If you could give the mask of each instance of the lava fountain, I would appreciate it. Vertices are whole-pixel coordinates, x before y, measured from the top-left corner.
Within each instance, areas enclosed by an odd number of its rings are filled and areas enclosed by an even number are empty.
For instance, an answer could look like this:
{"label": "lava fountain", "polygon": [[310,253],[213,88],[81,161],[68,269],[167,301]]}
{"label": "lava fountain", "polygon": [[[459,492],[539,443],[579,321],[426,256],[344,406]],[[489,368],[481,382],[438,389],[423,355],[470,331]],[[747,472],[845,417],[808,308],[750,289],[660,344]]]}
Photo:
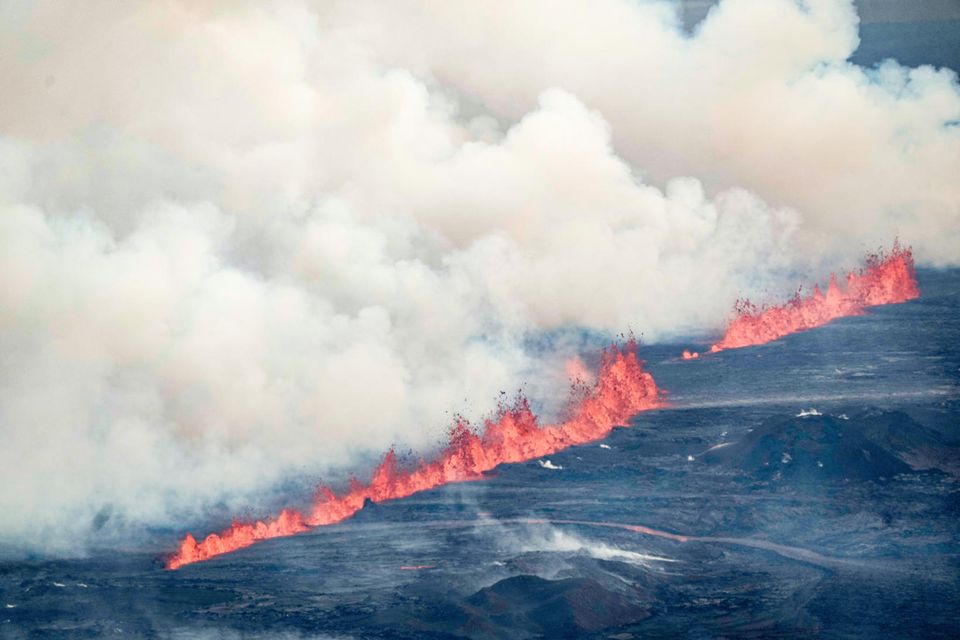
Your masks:
{"label": "lava fountain", "polygon": [[746,300],[737,303],[737,316],[728,327],[722,339],[711,347],[712,352],[767,343],[793,333],[821,326],[837,318],[862,314],[870,306],[898,303],[920,297],[911,250],[895,242],[889,254],[882,252],[868,256],[865,268],[846,274],[843,288],[838,282],[836,275],[832,274],[825,294],[815,285],[810,295],[802,298],[799,292],[788,302],[775,307],[759,308]]}
{"label": "lava fountain", "polygon": [[474,480],[502,463],[520,462],[551,454],[567,447],[600,439],[638,412],[663,406],[662,394],[638,357],[636,342],[630,338],[623,347],[612,346],[603,352],[596,380],[590,387],[575,385],[567,421],[541,427],[526,401],[520,398],[513,407],[502,409],[494,418],[486,420],[482,432],[478,434],[465,420],[458,420],[452,429],[449,444],[431,461],[422,460],[413,469],[401,469],[393,450],[388,451],[367,485],[355,481],[347,491],[339,495],[326,486],[319,490],[309,513],[286,508],[272,519],[252,522],[234,522],[226,531],[210,534],[200,542],[187,533],[177,551],[166,560],[166,568],[173,569],[249,546],[260,540],[297,534],[313,527],[333,524],[347,519],[361,509],[367,499],[378,502],[401,498],[449,483]]}

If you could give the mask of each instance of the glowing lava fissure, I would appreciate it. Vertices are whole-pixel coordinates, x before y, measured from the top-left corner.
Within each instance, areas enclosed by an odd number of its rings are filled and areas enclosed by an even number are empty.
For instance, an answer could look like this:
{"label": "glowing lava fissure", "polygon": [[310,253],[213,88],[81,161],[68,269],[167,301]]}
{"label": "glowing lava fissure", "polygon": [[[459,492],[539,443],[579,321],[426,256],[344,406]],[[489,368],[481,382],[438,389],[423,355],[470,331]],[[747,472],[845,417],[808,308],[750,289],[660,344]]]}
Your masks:
{"label": "glowing lava fissure", "polygon": [[662,394],[638,357],[636,342],[630,338],[623,347],[612,346],[603,352],[596,382],[589,388],[576,393],[566,421],[541,427],[526,401],[521,398],[512,408],[502,409],[496,417],[486,421],[482,433],[476,433],[465,420],[458,420],[451,432],[449,443],[436,458],[429,462],[422,460],[414,469],[400,469],[394,451],[390,450],[373,473],[369,485],[354,481],[347,492],[339,495],[326,486],[319,490],[309,514],[287,508],[274,518],[250,523],[234,522],[227,530],[209,535],[200,542],[188,533],[174,554],[166,559],[166,568],[173,569],[249,546],[260,540],[297,534],[314,527],[333,524],[349,518],[362,508],[366,499],[378,502],[401,498],[449,483],[474,480],[503,463],[521,462],[551,454],[567,447],[600,439],[637,413],[663,406]]}
{"label": "glowing lava fissure", "polygon": [[799,292],[788,302],[775,307],[759,308],[745,300],[737,304],[737,316],[727,329],[722,339],[711,347],[712,352],[768,343],[790,334],[824,325],[837,318],[862,314],[867,307],[888,304],[901,303],[920,296],[911,250],[895,242],[889,254],[882,252],[868,256],[865,268],[850,272],[845,277],[845,285],[842,289],[836,276],[832,274],[825,294],[815,285],[810,296],[801,297]]}

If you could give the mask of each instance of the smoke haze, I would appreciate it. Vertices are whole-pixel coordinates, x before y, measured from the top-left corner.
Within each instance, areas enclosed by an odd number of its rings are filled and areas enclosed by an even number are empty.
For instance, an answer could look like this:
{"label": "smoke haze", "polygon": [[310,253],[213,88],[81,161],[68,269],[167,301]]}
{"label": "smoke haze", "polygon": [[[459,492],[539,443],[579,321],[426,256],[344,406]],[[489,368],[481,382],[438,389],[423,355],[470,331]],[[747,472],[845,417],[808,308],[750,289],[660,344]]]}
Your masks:
{"label": "smoke haze", "polygon": [[150,528],[181,527],[216,509],[237,512],[254,507],[291,478],[348,468],[392,445],[424,451],[438,444],[456,411],[478,419],[519,386],[549,415],[566,400],[564,364],[585,346],[583,334],[611,335],[631,327],[650,341],[719,332],[738,297],[787,293],[901,236],[922,266],[960,263],[960,88],[951,70],[902,67],[892,60],[869,70],[845,62],[857,46],[857,14],[845,0],[723,0],[691,34],[684,32],[674,5],[651,2],[290,2],[63,3],[10,1],[0,5],[0,463],[0,548],[15,553],[73,554]]}

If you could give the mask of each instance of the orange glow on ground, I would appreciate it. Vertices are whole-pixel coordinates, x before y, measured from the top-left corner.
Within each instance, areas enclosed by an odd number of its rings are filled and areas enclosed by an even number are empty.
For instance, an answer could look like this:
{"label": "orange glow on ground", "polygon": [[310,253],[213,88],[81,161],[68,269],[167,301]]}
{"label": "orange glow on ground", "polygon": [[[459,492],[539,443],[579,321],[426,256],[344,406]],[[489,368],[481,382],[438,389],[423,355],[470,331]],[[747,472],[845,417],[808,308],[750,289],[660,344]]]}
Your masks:
{"label": "orange glow on ground", "polygon": [[788,302],[776,307],[759,308],[747,301],[743,301],[737,305],[737,316],[727,329],[722,339],[711,347],[712,352],[767,343],[790,334],[824,325],[837,318],[862,314],[870,306],[898,303],[920,297],[911,250],[895,243],[890,254],[880,253],[869,256],[864,269],[846,274],[842,289],[835,275],[831,275],[830,282],[825,295],[816,285],[809,296],[801,297],[799,292]]}
{"label": "orange glow on ground", "polygon": [[554,453],[567,447],[603,438],[616,426],[625,424],[635,413],[663,406],[662,394],[638,357],[636,343],[631,339],[621,348],[614,346],[604,351],[595,383],[590,387],[577,390],[567,421],[554,425],[540,426],[525,400],[521,398],[512,408],[504,409],[493,419],[487,420],[480,434],[461,419],[451,430],[449,445],[431,462],[422,460],[414,469],[401,469],[393,450],[387,452],[368,484],[356,482],[340,496],[328,487],[320,488],[309,514],[288,508],[272,519],[250,523],[236,522],[223,532],[210,534],[200,542],[187,533],[177,551],[166,560],[166,568],[173,569],[252,545],[257,541],[300,533],[310,528],[341,522],[359,511],[367,499],[378,502],[401,498],[449,483],[479,479],[486,472],[501,464],[530,460]]}

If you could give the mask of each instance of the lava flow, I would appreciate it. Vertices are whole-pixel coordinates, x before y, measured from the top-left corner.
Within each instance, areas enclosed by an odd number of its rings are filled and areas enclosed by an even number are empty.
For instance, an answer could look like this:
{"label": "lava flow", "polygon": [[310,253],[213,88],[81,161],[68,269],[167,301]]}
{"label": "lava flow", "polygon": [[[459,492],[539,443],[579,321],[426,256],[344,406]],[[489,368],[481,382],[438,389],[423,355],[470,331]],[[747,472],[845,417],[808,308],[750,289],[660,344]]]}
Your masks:
{"label": "lava flow", "polygon": [[308,515],[294,509],[286,509],[273,519],[248,523],[237,522],[219,534],[211,534],[199,542],[190,534],[186,535],[175,554],[166,559],[166,568],[174,569],[248,546],[260,540],[296,534],[313,527],[337,523],[350,517],[362,508],[366,500],[380,502],[400,498],[449,483],[477,479],[500,464],[524,461],[550,454],[567,447],[600,439],[638,412],[662,406],[662,398],[652,376],[643,370],[643,363],[637,358],[637,344],[631,338],[622,349],[614,346],[604,351],[595,384],[578,393],[565,422],[541,427],[525,400],[520,399],[513,408],[501,410],[495,419],[486,421],[482,434],[475,433],[465,421],[458,421],[452,430],[449,444],[432,462],[422,461],[414,468],[407,471],[399,467],[394,450],[389,451],[374,472],[368,485],[355,481],[346,493],[338,495],[328,488],[321,488]]}
{"label": "lava flow", "polygon": [[821,326],[837,318],[862,314],[867,307],[886,304],[900,303],[919,297],[919,293],[911,250],[900,246],[896,241],[890,254],[881,253],[868,256],[865,268],[846,274],[843,290],[835,275],[831,275],[829,285],[825,294],[815,285],[812,293],[804,298],[798,293],[789,301],[777,307],[759,308],[747,301],[737,303],[737,316],[727,329],[722,339],[711,347],[711,352],[767,343],[789,334]]}

